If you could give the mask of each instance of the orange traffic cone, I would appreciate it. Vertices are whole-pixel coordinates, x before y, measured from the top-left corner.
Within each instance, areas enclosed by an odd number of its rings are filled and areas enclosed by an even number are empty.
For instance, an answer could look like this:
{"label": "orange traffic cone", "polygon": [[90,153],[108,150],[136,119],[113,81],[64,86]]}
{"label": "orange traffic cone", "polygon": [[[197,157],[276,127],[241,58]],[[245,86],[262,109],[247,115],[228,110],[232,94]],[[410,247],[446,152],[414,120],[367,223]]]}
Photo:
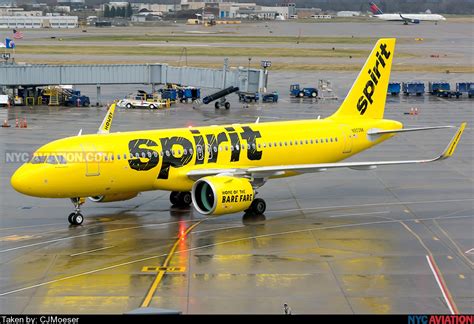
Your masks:
{"label": "orange traffic cone", "polygon": [[15,123],[15,127],[18,128],[19,127],[19,123],[18,118],[16,118]]}
{"label": "orange traffic cone", "polygon": [[418,109],[416,106],[414,109],[414,115],[418,115]]}
{"label": "orange traffic cone", "polygon": [[9,126],[8,121],[9,120],[5,119],[2,125],[2,127],[10,127],[10,124]]}
{"label": "orange traffic cone", "polygon": [[413,106],[410,110],[410,113],[408,114],[413,115],[414,113],[414,111]]}
{"label": "orange traffic cone", "polygon": [[23,120],[23,122],[22,127],[25,128],[27,128],[27,121],[25,117]]}

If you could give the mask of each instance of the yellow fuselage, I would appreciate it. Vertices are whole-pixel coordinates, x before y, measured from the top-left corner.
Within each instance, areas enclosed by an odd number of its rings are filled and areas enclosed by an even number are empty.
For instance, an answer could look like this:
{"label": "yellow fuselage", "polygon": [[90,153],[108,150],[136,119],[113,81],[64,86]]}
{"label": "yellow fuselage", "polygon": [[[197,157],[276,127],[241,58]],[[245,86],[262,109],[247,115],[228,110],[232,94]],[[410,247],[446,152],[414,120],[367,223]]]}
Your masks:
{"label": "yellow fuselage", "polygon": [[34,156],[47,156],[34,162],[27,163],[17,170],[11,181],[17,190],[28,195],[41,197],[64,198],[122,194],[153,190],[190,191],[194,181],[186,175],[190,170],[203,169],[243,168],[262,166],[307,164],[338,162],[394,136],[389,134],[373,138],[367,135],[368,129],[399,129],[403,126],[397,121],[378,119],[328,119],[319,120],[308,120],[199,127],[76,136],[50,142],[36,151]]}

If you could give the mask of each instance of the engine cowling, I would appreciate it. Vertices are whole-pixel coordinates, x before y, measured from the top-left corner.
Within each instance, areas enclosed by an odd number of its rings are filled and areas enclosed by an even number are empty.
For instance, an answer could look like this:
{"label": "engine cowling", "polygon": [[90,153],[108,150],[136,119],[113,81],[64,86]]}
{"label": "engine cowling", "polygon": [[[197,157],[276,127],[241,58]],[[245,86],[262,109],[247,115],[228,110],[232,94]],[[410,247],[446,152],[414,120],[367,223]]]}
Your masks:
{"label": "engine cowling", "polygon": [[193,204],[197,211],[205,215],[217,215],[228,214],[243,211],[249,208],[254,198],[254,190],[249,180],[245,178],[240,178],[229,176],[209,176],[200,179],[194,183],[192,190],[192,197]]}
{"label": "engine cowling", "polygon": [[111,202],[122,201],[131,199],[137,196],[138,194],[137,192],[133,192],[131,193],[124,193],[114,194],[99,196],[95,196],[89,197],[90,200],[94,202],[100,203]]}

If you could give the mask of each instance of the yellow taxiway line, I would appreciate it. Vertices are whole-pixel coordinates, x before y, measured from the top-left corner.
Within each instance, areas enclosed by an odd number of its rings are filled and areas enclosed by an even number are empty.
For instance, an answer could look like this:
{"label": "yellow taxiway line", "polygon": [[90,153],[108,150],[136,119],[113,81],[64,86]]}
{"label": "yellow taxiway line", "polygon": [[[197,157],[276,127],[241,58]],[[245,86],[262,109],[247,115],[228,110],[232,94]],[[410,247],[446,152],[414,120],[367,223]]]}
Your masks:
{"label": "yellow taxiway line", "polygon": [[[157,275],[154,281],[148,291],[141,306],[142,307],[148,307],[160,283],[167,271],[165,270],[160,270]],[[165,261],[161,267],[163,268],[167,268],[172,258],[181,239],[187,236],[192,229],[199,225],[203,221],[201,221],[192,225],[180,236],[178,238],[171,249]]]}

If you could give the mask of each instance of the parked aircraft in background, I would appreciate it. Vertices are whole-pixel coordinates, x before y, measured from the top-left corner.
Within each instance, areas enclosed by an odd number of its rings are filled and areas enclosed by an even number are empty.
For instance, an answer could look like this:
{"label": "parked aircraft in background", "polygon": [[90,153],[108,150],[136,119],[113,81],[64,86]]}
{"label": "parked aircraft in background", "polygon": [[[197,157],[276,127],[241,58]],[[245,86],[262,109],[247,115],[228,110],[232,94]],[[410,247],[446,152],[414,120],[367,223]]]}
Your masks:
{"label": "parked aircraft in background", "polygon": [[382,11],[374,2],[370,2],[370,9],[373,14],[375,18],[388,21],[402,21],[406,24],[412,23],[417,24],[423,21],[433,21],[435,22],[440,21],[444,21],[447,19],[441,15],[437,14],[431,14],[427,13],[423,14],[411,14],[397,13],[387,14]]}

